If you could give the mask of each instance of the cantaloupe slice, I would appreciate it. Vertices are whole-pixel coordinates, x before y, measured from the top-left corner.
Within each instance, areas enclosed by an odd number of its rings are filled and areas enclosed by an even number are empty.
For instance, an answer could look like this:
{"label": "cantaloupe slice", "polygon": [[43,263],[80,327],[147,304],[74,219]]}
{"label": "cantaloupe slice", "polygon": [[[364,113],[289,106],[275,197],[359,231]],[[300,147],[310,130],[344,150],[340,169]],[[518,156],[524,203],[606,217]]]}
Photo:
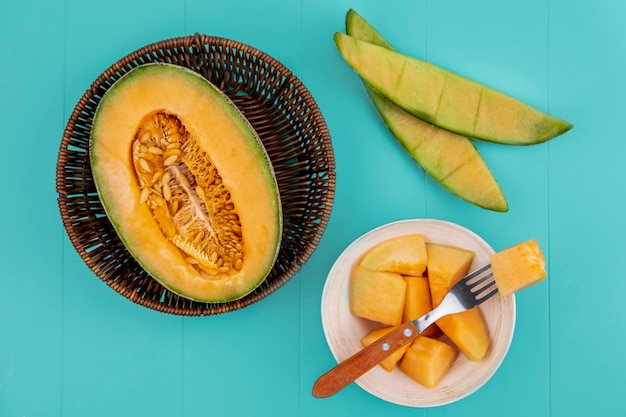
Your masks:
{"label": "cantaloupe slice", "polygon": [[[467,274],[474,256],[473,252],[460,248],[445,245],[428,243],[427,247],[428,255],[428,274],[431,292],[433,307],[438,306],[445,295],[456,282]],[[479,306],[467,311],[443,317],[437,321],[437,325],[464,354],[469,359],[475,361],[481,360],[487,351],[490,344],[489,331]]]}
{"label": "cantaloupe slice", "polygon": [[537,240],[531,239],[508,248],[491,256],[490,260],[493,273],[500,295],[503,296],[513,293],[539,282],[546,278],[547,274],[545,268],[546,262]]}
{"label": "cantaloupe slice", "polygon": [[364,267],[357,265],[353,271],[349,288],[349,302],[351,313],[355,316],[371,320],[391,326],[397,326],[401,324],[406,288],[406,283],[401,274],[389,272],[377,271],[372,271]]}
{"label": "cantaloupe slice", "polygon": [[426,268],[427,260],[427,256],[424,237],[422,234],[407,234],[384,240],[373,247],[366,253],[360,263],[363,266],[371,270],[376,271],[394,272],[405,275],[416,276],[421,276]]}
{"label": "cantaloupe slice", "polygon": [[458,356],[458,351],[453,347],[442,341],[422,336],[419,336],[406,351],[399,367],[405,374],[422,385],[428,388],[435,388],[452,366]]}
{"label": "cantaloupe slice", "polygon": [[429,63],[365,41],[337,32],[334,36],[335,43],[343,58],[366,82],[396,105],[415,116],[440,127],[466,136],[498,143],[517,145],[528,145],[544,142],[564,133],[571,129],[572,125],[564,120],[554,117],[500,92]]}
{"label": "cantaloupe slice", "polygon": [[[412,321],[426,314],[432,310],[431,294],[427,277],[417,277],[405,276],[404,278],[406,282],[406,292],[402,322]],[[437,336],[438,330],[436,322],[420,334],[424,336]]]}
{"label": "cantaloupe slice", "polygon": [[[391,372],[396,364],[401,360],[404,354],[409,347],[411,343],[407,343],[393,353],[388,357],[379,363],[386,371]],[[378,328],[373,330],[361,339],[361,342],[364,347],[370,346],[369,345],[387,334],[396,328],[395,326],[390,326]]]}
{"label": "cantaloupe slice", "polygon": [[[440,128],[411,115],[394,104],[364,82],[366,92],[386,125],[403,147],[422,168],[436,181],[452,193],[469,202],[483,208],[503,212],[508,211],[508,204],[500,187],[477,149],[469,138]],[[371,25],[351,8],[346,15],[346,31],[348,35],[390,49],[394,49]]]}

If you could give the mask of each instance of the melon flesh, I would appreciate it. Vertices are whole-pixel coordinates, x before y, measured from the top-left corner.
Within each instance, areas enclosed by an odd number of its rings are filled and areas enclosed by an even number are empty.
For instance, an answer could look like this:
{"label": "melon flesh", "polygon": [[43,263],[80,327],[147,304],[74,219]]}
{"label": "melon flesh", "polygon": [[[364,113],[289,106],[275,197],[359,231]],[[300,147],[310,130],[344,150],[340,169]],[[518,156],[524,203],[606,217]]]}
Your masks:
{"label": "melon flesh", "polygon": [[492,255],[490,260],[495,281],[501,296],[505,296],[511,294],[535,284],[546,278],[547,274],[545,267],[546,262],[537,240],[533,239],[518,244]]}
{"label": "melon flesh", "polygon": [[[428,243],[427,248],[429,261],[428,266],[428,274],[432,297],[433,307],[438,306],[450,288],[468,273],[474,256],[473,252],[460,248],[440,244]],[[439,328],[465,355],[469,360],[478,361],[482,359],[487,351],[490,344],[489,331],[480,307],[476,307],[463,312],[441,317],[436,323]]]}
{"label": "melon flesh", "polygon": [[489,347],[490,343],[489,331],[484,317],[482,311],[479,307],[459,313],[442,317],[436,323],[439,329],[450,338],[450,339],[464,354],[469,359],[473,361],[480,361],[485,355]]}
{"label": "melon flesh", "polygon": [[[394,352],[387,358],[380,362],[380,364],[386,371],[391,372],[396,364],[401,360],[405,352],[409,347],[411,343],[407,343]],[[395,326],[390,326],[386,327],[378,328],[373,330],[361,339],[361,342],[364,347],[368,346],[389,333],[395,329]]]}
{"label": "melon flesh", "polygon": [[356,316],[392,326],[397,326],[401,324],[406,288],[406,282],[400,274],[390,272],[378,271],[373,271],[358,265],[353,272],[349,288],[349,302],[351,313]]}
{"label": "melon flesh", "polygon": [[423,336],[419,336],[406,351],[402,360],[399,366],[401,370],[411,378],[427,388],[435,388],[452,366],[458,356],[458,351],[453,347],[442,341]]}
{"label": "melon flesh", "polygon": [[466,275],[473,261],[475,255],[474,252],[460,248],[442,244],[428,243],[426,245],[428,257],[428,276],[433,306],[439,305],[450,288],[459,280]]}
{"label": "melon flesh", "polygon": [[191,70],[171,64],[146,64],[131,70],[112,85],[102,98],[95,112],[90,142],[90,162],[97,190],[107,215],[123,243],[138,262],[150,275],[170,290],[189,299],[205,302],[224,302],[241,298],[255,289],[269,274],[278,254],[282,233],[282,214],[277,182],[271,164],[259,137],[239,110],[217,87]]}
{"label": "melon flesh", "polygon": [[[432,310],[432,304],[429,285],[427,277],[419,277],[405,276],[404,278],[406,282],[406,292],[402,322],[412,321],[426,314]],[[423,331],[420,335],[427,336],[432,336],[436,334],[438,329],[436,324],[433,324]]]}
{"label": "melon flesh", "polygon": [[387,239],[379,243],[373,247],[365,254],[360,263],[364,267],[374,271],[379,271],[392,272],[405,275],[416,276],[421,276],[426,268],[427,260],[427,256],[424,237],[422,234],[408,234]]}

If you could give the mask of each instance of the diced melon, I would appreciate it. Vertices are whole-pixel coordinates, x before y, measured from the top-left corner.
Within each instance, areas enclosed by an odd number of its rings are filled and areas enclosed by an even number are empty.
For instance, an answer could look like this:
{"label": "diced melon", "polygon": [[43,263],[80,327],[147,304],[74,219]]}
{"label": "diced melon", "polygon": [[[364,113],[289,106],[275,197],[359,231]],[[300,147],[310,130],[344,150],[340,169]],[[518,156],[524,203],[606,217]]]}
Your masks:
{"label": "diced melon", "polygon": [[373,271],[358,265],[353,272],[349,288],[349,302],[351,313],[355,316],[371,320],[392,326],[397,326],[401,324],[406,288],[406,283],[402,275],[390,272]]}
{"label": "diced melon", "polygon": [[423,336],[419,336],[406,351],[399,367],[405,374],[422,385],[428,388],[435,388],[452,366],[458,356],[458,351],[453,347],[442,341]]}
{"label": "diced melon", "polygon": [[439,305],[447,292],[456,282],[466,275],[474,259],[474,252],[460,248],[441,244],[430,243],[426,244],[428,260],[428,275],[433,307]]}
{"label": "diced melon", "polygon": [[[445,245],[428,243],[427,247],[428,255],[428,274],[433,307],[438,306],[451,287],[467,274],[474,257],[474,253],[464,249]],[[443,317],[437,321],[437,325],[443,332],[465,355],[469,359],[475,361],[481,360],[487,351],[490,344],[489,331],[479,306],[475,308],[464,312]]]}
{"label": "diced melon", "polygon": [[[397,350],[388,357],[379,363],[386,371],[391,372],[393,368],[402,358],[405,352],[409,348],[410,344],[409,342]],[[395,326],[388,326],[375,329],[362,338],[361,342],[364,347],[368,346],[372,343],[384,336],[396,328]]]}
{"label": "diced melon", "polygon": [[546,278],[547,274],[545,269],[546,263],[538,242],[535,238],[508,248],[491,256],[491,264],[493,273],[500,295],[504,296],[518,291],[541,281]]}
{"label": "diced melon", "polygon": [[[405,276],[404,278],[406,282],[406,293],[403,314],[402,322],[412,321],[424,315],[432,310],[431,294],[427,277],[419,277]],[[432,336],[436,334],[437,328],[435,323],[422,332],[421,335],[428,336]]]}
{"label": "diced melon", "polygon": [[416,276],[421,276],[424,272],[427,262],[427,256],[424,237],[422,234],[408,234],[387,239],[377,244],[366,253],[361,261],[361,265],[371,270],[376,271],[394,272],[405,275]]}
{"label": "diced melon", "polygon": [[484,356],[489,348],[490,342],[489,331],[481,309],[478,307],[459,313],[445,316],[437,320],[436,324],[441,331],[449,337],[453,342],[465,355],[469,359],[473,361],[480,361]]}

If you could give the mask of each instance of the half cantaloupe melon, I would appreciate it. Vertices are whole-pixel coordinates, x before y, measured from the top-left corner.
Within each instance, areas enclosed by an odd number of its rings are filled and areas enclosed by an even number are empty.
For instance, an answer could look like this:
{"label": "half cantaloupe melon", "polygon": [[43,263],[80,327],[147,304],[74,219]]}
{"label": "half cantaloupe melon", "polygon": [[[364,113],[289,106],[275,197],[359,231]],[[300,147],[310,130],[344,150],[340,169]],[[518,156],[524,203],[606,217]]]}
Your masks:
{"label": "half cantaloupe melon", "polygon": [[93,177],[106,214],[128,250],[145,270],[168,289],[189,299],[205,302],[224,302],[240,298],[254,290],[269,275],[278,254],[282,233],[282,214],[278,188],[271,163],[257,134],[235,105],[215,86],[193,71],[172,64],[148,64],[133,69],[114,83],[101,99],[94,116],[90,147],[90,158]]}

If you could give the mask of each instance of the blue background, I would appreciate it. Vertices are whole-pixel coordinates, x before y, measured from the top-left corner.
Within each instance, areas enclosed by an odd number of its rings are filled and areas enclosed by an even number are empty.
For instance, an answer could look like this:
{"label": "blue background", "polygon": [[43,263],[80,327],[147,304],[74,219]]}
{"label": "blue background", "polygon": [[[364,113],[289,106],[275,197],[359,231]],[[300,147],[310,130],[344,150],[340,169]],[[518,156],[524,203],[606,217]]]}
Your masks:
{"label": "blue background", "polygon": [[[626,100],[626,2],[619,0],[370,0],[201,1],[197,0],[22,0],[2,3],[0,32],[0,120],[2,187],[0,202],[0,417],[149,416],[186,417],[216,415],[289,416],[550,416],[626,416],[626,323],[624,266],[626,143],[623,123]],[[297,275],[269,298],[242,310],[215,317],[188,318],[166,315],[135,305],[103,284],[82,262],[66,236],[56,203],[55,164],[63,129],[80,96],[103,70],[126,54],[146,44],[197,32],[226,37],[251,44],[280,60],[302,80],[318,102],[332,135],[337,165],[336,199],[330,221],[318,249]],[[494,378],[475,394],[451,405],[429,409],[406,408],[380,401],[354,384],[330,399],[316,399],[309,395],[313,382],[335,363],[324,339],[320,318],[320,299],[325,277],[335,259],[354,238],[383,223],[418,216],[454,221],[477,232],[497,250],[532,237],[539,239],[548,261],[549,279],[517,295],[517,327],[509,354]],[[399,51],[425,59],[496,88],[575,124],[575,129],[553,141],[528,148],[476,143],[508,197],[511,209],[507,214],[488,212],[465,203],[437,186],[404,152],[382,125],[356,76],[341,59],[332,42],[332,32],[343,29],[345,13],[351,6],[371,22]]]}

